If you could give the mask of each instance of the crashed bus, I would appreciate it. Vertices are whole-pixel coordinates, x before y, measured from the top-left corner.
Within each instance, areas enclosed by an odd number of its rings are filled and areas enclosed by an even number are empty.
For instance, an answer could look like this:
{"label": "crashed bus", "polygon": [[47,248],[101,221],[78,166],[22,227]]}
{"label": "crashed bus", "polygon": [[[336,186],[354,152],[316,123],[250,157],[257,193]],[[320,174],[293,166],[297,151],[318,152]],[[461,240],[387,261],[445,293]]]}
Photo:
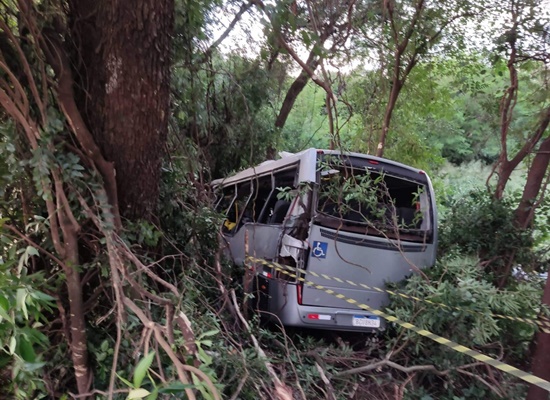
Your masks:
{"label": "crashed bus", "polygon": [[[263,316],[285,326],[347,331],[375,332],[386,328],[383,319],[327,292],[339,294],[375,309],[383,308],[389,301],[388,294],[371,288],[384,288],[386,283],[399,281],[423,268],[432,266],[435,262],[437,242],[437,224],[434,192],[430,179],[424,171],[394,161],[363,154],[327,150],[309,149],[296,154],[283,153],[280,159],[266,162],[212,183],[218,197],[215,208],[226,216],[222,229],[227,253],[234,263],[247,265],[247,274],[252,277],[244,289],[252,294],[251,303]],[[294,273],[285,273],[272,267],[271,263],[281,264]]]}

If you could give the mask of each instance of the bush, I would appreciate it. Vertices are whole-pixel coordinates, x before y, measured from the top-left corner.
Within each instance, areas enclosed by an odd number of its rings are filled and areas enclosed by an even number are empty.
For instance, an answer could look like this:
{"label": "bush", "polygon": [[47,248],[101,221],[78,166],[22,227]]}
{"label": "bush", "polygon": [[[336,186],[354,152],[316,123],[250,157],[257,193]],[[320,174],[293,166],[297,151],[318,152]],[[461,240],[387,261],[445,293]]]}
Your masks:
{"label": "bush", "polygon": [[[393,297],[388,312],[405,321],[409,321],[417,326],[520,368],[526,368],[528,347],[537,327],[526,323],[500,318],[496,314],[514,317],[535,319],[540,306],[542,291],[541,285],[535,281],[516,282],[514,290],[499,290],[490,282],[476,258],[450,254],[437,263],[435,267],[427,271],[427,280],[417,274],[399,286],[400,292],[446,305],[438,306],[424,302],[415,302],[398,296]],[[436,399],[523,398],[526,388],[524,384],[506,374],[480,363],[463,354],[444,347],[403,328],[398,327],[389,330],[387,337],[387,353],[392,352],[392,360],[404,366],[434,365],[440,373],[418,372],[405,398],[411,399]]]}
{"label": "bush", "polygon": [[536,259],[532,250],[533,246],[532,230],[521,230],[514,226],[513,205],[509,199],[497,200],[493,199],[486,191],[480,189],[472,191],[456,199],[448,199],[447,204],[448,209],[440,224],[440,233],[439,250],[444,254],[455,251],[465,254],[479,257],[484,270],[489,274],[489,278],[501,286],[510,276],[515,265],[520,265],[524,271],[533,271],[536,267]]}

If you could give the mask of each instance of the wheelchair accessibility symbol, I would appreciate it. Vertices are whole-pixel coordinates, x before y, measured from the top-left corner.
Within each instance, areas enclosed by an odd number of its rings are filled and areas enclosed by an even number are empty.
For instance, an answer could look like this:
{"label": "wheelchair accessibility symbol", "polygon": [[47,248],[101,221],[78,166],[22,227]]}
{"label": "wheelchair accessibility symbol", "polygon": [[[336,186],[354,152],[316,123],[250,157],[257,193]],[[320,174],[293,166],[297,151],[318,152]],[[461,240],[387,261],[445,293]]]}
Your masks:
{"label": "wheelchair accessibility symbol", "polygon": [[311,253],[313,257],[321,259],[327,258],[326,257],[328,247],[328,243],[325,242],[315,241],[314,240],[313,245],[312,251]]}

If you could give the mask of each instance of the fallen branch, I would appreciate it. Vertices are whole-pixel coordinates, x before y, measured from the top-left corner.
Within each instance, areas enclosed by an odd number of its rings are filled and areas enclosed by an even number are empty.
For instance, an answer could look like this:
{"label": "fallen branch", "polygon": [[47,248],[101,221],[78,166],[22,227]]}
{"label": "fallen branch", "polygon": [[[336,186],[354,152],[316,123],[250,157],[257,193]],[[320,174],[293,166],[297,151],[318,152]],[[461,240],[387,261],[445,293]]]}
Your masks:
{"label": "fallen branch", "polygon": [[[141,321],[145,327],[153,330],[156,340],[160,345],[172,361],[177,372],[179,379],[185,384],[190,384],[190,381],[187,375],[189,373],[196,375],[199,379],[203,381],[210,391],[210,392],[215,400],[222,400],[216,388],[209,377],[201,370],[193,366],[183,364],[179,359],[163,336],[162,328],[154,322],[150,320],[140,308],[132,301],[125,296],[124,301],[125,306],[129,308]],[[195,400],[196,398],[194,392],[188,388],[186,390],[187,395],[190,400]]]}
{"label": "fallen branch", "polygon": [[401,365],[391,361],[385,358],[384,360],[363,366],[351,369],[334,374],[339,377],[344,376],[367,372],[387,366],[398,370],[404,373],[410,373],[420,371],[429,371],[434,373],[438,375],[447,375],[449,371],[439,371],[435,366],[431,365],[421,365],[417,366],[405,367]]}
{"label": "fallen branch", "polygon": [[283,400],[292,400],[293,398],[292,392],[279,378],[275,371],[271,362],[269,362],[267,357],[264,351],[260,346],[258,341],[256,337],[252,334],[251,329],[248,323],[239,310],[239,309],[235,293],[233,289],[230,292],[233,303],[236,311],[239,318],[246,330],[250,335],[252,341],[260,359],[263,360],[265,366],[274,383],[275,389],[276,394],[278,399]]}
{"label": "fallen branch", "polygon": [[332,400],[336,400],[336,397],[334,393],[334,389],[332,386],[323,369],[319,364],[318,362],[315,362],[315,365],[320,375],[321,379],[325,385],[327,390],[327,395],[328,399]]}

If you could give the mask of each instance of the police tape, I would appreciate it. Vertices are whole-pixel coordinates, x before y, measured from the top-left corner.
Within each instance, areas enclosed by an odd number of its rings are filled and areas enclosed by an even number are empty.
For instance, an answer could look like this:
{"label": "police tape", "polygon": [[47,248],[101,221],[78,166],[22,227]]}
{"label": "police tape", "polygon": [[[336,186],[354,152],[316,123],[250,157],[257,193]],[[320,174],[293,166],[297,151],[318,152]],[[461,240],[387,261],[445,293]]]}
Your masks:
{"label": "police tape", "polygon": [[295,267],[291,267],[283,264],[279,264],[248,256],[247,258],[251,261],[267,266],[276,265],[284,269],[295,271],[302,273],[307,273],[318,278],[322,278],[326,280],[333,281],[340,283],[345,283],[354,286],[383,293],[387,293],[394,296],[425,303],[448,310],[463,311],[471,314],[482,315],[524,323],[537,326],[539,330],[545,333],[550,333],[550,321],[543,319],[538,320],[531,318],[527,318],[503,315],[504,314],[486,313],[448,305],[427,299],[387,289],[371,286],[361,283],[357,283],[352,281],[314,272],[315,271],[308,271]]}
{"label": "police tape", "polygon": [[373,308],[316,283],[299,276],[294,272],[306,272],[303,270],[283,265],[252,257],[246,257],[246,260],[268,266],[277,271],[292,277],[317,289],[322,290],[331,295],[345,301],[386,320],[397,324],[420,335],[428,338],[453,350],[463,354],[467,355],[476,360],[492,366],[502,371],[512,375],[528,383],[550,391],[550,382],[505,363],[485,355],[477,351],[464,346],[407,322],[403,321],[396,317],[379,310]]}

